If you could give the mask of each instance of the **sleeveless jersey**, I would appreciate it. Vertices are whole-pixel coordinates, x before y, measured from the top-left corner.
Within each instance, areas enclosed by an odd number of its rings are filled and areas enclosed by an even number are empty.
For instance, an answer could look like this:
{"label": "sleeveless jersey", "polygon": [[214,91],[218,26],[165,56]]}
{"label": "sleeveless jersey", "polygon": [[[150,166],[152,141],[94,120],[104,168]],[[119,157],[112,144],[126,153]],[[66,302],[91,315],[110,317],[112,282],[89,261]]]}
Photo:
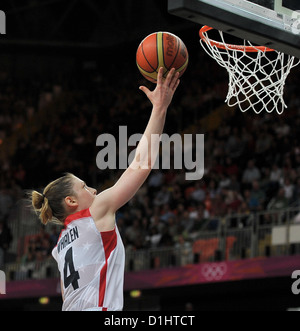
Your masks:
{"label": "sleeveless jersey", "polygon": [[91,215],[89,209],[87,209],[68,216],[64,223],[64,228],[61,233],[56,246],[51,253],[57,262],[60,273],[64,295],[62,311],[83,310],[106,310],[111,311],[123,309],[123,291],[124,275],[125,253],[123,243],[116,225],[113,231],[99,232]]}

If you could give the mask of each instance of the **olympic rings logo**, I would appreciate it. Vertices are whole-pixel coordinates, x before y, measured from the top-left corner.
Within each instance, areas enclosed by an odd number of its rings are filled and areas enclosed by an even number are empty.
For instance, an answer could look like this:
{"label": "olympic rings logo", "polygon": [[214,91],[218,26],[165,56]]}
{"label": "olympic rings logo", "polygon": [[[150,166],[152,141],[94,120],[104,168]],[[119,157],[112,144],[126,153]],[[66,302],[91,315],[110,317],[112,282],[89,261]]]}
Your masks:
{"label": "olympic rings logo", "polygon": [[226,273],[227,271],[227,267],[226,263],[222,262],[223,263],[218,263],[204,264],[201,270],[201,272],[204,277],[207,281],[220,280],[221,280]]}

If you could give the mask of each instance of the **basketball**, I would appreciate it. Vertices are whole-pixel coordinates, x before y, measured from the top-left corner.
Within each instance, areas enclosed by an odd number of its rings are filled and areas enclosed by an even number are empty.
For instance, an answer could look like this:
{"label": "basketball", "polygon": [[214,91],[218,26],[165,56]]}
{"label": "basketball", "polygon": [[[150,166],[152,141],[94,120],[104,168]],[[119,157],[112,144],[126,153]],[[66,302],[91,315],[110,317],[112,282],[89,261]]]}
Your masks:
{"label": "basketball", "polygon": [[141,42],[137,50],[136,57],[136,62],[139,70],[144,77],[155,84],[157,80],[157,75],[160,67],[164,68],[163,78],[165,78],[173,67],[180,73],[179,77],[181,77],[185,71],[188,65],[189,57],[187,49],[182,40],[174,34],[167,32],[157,32],[149,35]]}

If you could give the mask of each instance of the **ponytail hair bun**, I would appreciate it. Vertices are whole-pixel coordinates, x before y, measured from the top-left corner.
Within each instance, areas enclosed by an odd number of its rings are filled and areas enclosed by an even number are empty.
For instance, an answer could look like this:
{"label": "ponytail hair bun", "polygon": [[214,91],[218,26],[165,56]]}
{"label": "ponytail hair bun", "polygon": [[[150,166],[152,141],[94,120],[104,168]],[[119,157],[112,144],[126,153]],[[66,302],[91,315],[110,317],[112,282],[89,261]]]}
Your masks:
{"label": "ponytail hair bun", "polygon": [[44,202],[44,195],[36,191],[32,191],[31,195],[32,197],[32,204],[35,210],[39,210],[41,209]]}
{"label": "ponytail hair bun", "polygon": [[38,213],[42,223],[45,225],[50,221],[52,220],[53,216],[53,214],[48,200],[45,196],[45,195],[40,193],[36,191],[32,191],[31,195],[32,205],[35,211]]}

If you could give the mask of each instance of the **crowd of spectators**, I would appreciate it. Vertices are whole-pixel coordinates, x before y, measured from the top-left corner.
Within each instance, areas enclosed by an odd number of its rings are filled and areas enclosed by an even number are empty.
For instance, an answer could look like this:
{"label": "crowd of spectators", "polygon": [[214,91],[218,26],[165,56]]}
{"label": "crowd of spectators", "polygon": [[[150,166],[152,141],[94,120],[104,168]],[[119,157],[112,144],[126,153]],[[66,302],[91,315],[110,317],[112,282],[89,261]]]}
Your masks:
{"label": "crowd of spectators", "polygon": [[[199,231],[215,229],[221,217],[229,214],[257,212],[267,209],[279,209],[297,205],[300,197],[300,145],[298,131],[300,122],[299,69],[294,69],[286,86],[285,97],[289,107],[283,115],[271,114],[256,115],[250,111],[243,113],[229,109],[224,110],[229,116],[224,116],[220,125],[209,131],[200,125],[201,119],[224,102],[228,80],[226,72],[200,52],[196,62],[185,74],[178,92],[173,101],[168,114],[165,131],[170,134],[188,130],[193,124],[193,133],[205,133],[205,175],[200,181],[185,181],[185,169],[153,170],[148,179],[136,196],[117,213],[117,223],[126,247],[138,249],[179,245],[184,241],[193,240]],[[8,72],[2,71],[0,75],[0,145],[15,135],[18,139],[13,155],[3,159],[1,163],[0,188],[0,219],[9,226],[10,212],[18,200],[24,197],[25,190],[32,188],[38,189],[65,172],[72,172],[100,191],[113,184],[121,174],[120,170],[99,170],[96,165],[96,156],[100,149],[96,145],[96,138],[102,133],[109,133],[118,136],[119,125],[127,125],[128,136],[134,133],[142,133],[149,117],[150,103],[138,90],[138,85],[145,82],[138,73],[123,73],[118,77],[119,67],[100,68],[95,60],[93,65],[80,67],[75,77],[69,76],[48,82],[44,76],[42,84],[36,79],[27,84],[14,84]],[[51,236],[38,234],[26,248],[22,261],[40,260],[48,257],[55,241]],[[66,104],[35,131],[29,131],[30,121],[45,105],[54,104],[57,99]],[[18,136],[18,131],[28,129],[26,135]]]}
{"label": "crowd of spectators", "polygon": [[40,230],[37,234],[26,236],[24,241],[20,241],[23,243],[23,247],[19,248],[21,253],[17,260],[20,264],[20,267],[15,276],[14,279],[33,278],[42,278],[47,276],[47,265],[45,265],[45,261],[51,261],[52,257],[51,253],[56,244],[59,237],[59,232],[57,231],[57,227],[53,226],[51,227],[51,231],[46,231],[45,226],[41,225]]}

